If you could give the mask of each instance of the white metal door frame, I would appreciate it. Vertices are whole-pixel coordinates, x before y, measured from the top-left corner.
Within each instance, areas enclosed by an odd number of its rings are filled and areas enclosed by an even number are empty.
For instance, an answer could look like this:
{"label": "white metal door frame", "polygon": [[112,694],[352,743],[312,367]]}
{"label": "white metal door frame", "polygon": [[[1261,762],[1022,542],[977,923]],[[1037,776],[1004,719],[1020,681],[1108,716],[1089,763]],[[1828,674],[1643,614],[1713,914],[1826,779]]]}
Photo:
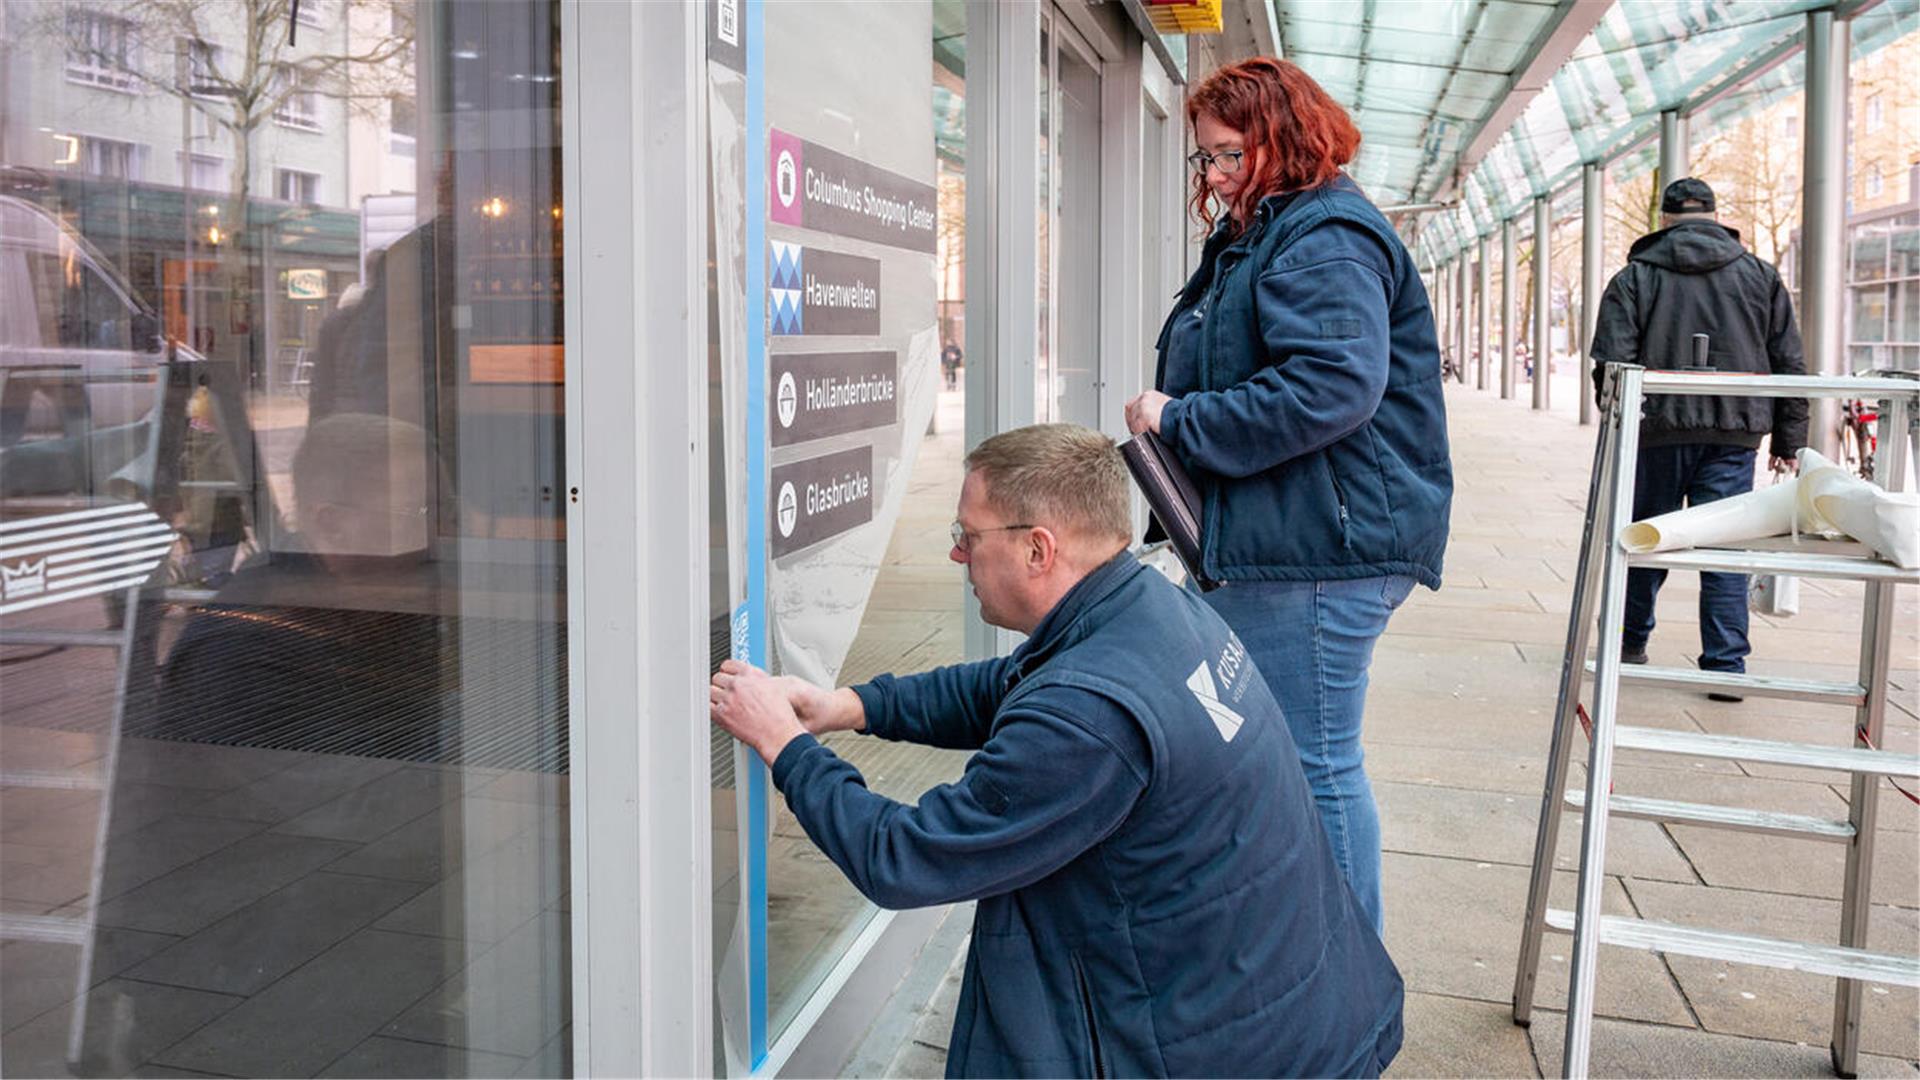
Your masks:
{"label": "white metal door frame", "polygon": [[566,3],[562,3],[567,509],[573,1048],[576,1075],[712,1075],[709,746],[705,698],[708,597],[705,270],[704,10],[699,5]]}

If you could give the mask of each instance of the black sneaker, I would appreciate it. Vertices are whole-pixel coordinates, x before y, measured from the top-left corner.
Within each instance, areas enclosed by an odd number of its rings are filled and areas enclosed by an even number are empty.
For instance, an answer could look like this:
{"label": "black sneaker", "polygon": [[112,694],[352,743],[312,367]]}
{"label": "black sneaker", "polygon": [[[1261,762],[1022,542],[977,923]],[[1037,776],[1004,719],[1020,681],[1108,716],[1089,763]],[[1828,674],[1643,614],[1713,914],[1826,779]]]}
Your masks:
{"label": "black sneaker", "polygon": [[1649,662],[1648,655],[1644,646],[1638,647],[1627,646],[1623,644],[1622,648],[1621,661],[1628,664],[1644,665]]}

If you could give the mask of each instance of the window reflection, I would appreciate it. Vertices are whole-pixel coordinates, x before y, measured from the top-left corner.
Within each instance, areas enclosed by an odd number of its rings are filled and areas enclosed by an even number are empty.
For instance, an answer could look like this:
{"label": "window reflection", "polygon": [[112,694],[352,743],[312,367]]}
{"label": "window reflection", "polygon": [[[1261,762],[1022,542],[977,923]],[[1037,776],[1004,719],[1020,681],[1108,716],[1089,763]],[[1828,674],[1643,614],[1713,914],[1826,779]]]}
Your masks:
{"label": "window reflection", "polygon": [[14,1075],[126,1075],[175,1070],[234,1075],[564,1075],[570,1072],[566,664],[559,168],[558,5],[550,1],[300,3],[297,27],[288,0],[130,0],[112,5],[49,3],[0,7],[10,53],[0,111],[0,594],[0,863],[0,1054]]}

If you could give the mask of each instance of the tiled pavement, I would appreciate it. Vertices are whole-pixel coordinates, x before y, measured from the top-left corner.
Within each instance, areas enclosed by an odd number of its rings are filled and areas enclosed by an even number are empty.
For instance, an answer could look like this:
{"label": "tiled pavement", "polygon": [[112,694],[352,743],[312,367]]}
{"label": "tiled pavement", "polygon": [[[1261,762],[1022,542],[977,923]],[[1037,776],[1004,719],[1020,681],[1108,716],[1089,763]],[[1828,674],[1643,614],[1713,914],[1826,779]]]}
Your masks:
{"label": "tiled pavement", "polygon": [[[1532,1029],[1514,1026],[1509,1004],[1594,435],[1576,422],[1577,381],[1563,372],[1554,387],[1557,409],[1543,413],[1467,386],[1448,389],[1457,496],[1443,590],[1418,590],[1381,639],[1373,665],[1365,743],[1383,820],[1386,939],[1408,987],[1405,1046],[1389,1075],[1406,1077],[1559,1075],[1569,938],[1549,936]],[[1833,981],[1828,978],[1609,948],[1602,953],[1593,1062],[1595,1076],[1827,1076]],[[1837,935],[1840,851],[1836,846],[1615,819],[1611,835],[1607,904],[1615,912],[1822,942]],[[1790,768],[1624,754],[1619,755],[1617,790],[1842,817],[1847,809],[1845,777]],[[1849,710],[1760,700],[1723,705],[1692,694],[1631,688],[1624,697],[1622,721],[1669,728],[1842,745],[1849,743]],[[1801,614],[1789,619],[1754,616],[1752,671],[1852,677],[1859,616],[1859,586],[1803,581]],[[1883,786],[1872,920],[1872,947],[1911,953],[1920,948],[1920,888],[1915,872],[1920,809]],[[1868,988],[1860,1075],[1920,1077],[1920,997],[1912,989]],[[1900,659],[1886,743],[1908,753],[1920,746],[1920,607],[1913,589],[1902,589],[1892,653]],[[954,967],[885,1071],[898,1076],[940,1076],[959,969]],[[1697,654],[1697,578],[1675,573],[1662,593],[1652,662],[1680,667]],[[1578,858],[1578,817],[1570,814],[1561,833],[1559,866],[1570,869]],[[1572,873],[1560,873],[1553,903],[1571,907]]]}

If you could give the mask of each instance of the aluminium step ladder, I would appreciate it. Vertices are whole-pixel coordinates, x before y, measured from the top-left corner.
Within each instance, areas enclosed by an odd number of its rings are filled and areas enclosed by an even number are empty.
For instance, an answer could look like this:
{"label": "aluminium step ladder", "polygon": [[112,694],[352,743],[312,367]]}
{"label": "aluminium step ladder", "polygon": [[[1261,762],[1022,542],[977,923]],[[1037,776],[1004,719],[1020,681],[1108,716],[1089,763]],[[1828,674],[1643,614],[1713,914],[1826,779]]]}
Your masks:
{"label": "aluminium step ladder", "polygon": [[[1837,1074],[1852,1078],[1857,1068],[1863,983],[1920,986],[1920,958],[1866,952],[1872,859],[1880,777],[1920,778],[1920,757],[1879,750],[1886,712],[1895,584],[1920,584],[1920,573],[1865,556],[1862,545],[1762,542],[1743,548],[1713,548],[1630,555],[1617,541],[1630,521],[1643,401],[1651,394],[1880,399],[1882,404],[1875,482],[1894,491],[1904,484],[1908,455],[1920,448],[1920,382],[1914,379],[1739,375],[1648,371],[1633,365],[1609,365],[1607,403],[1595,454],[1513,996],[1515,1023],[1530,1024],[1543,936],[1548,929],[1574,935],[1563,1062],[1565,1077],[1588,1075],[1599,945],[1605,944],[1831,975],[1838,979],[1831,1055]],[[1839,944],[1813,944],[1601,914],[1609,815],[1842,843],[1847,849]],[[1847,683],[1621,665],[1623,612],[1629,566],[1745,573],[1782,573],[1865,582],[1864,613],[1858,681]],[[1611,794],[1615,748],[1810,767],[1851,773],[1850,815],[1839,820]],[[1617,725],[1621,682],[1853,706],[1855,739],[1851,748],[1817,746]],[[1562,809],[1584,814],[1576,911],[1547,907]],[[1589,722],[1579,698],[1589,675],[1594,686],[1586,791],[1567,791],[1574,731]],[[1599,626],[1596,661],[1585,661],[1595,629],[1595,599]]]}

